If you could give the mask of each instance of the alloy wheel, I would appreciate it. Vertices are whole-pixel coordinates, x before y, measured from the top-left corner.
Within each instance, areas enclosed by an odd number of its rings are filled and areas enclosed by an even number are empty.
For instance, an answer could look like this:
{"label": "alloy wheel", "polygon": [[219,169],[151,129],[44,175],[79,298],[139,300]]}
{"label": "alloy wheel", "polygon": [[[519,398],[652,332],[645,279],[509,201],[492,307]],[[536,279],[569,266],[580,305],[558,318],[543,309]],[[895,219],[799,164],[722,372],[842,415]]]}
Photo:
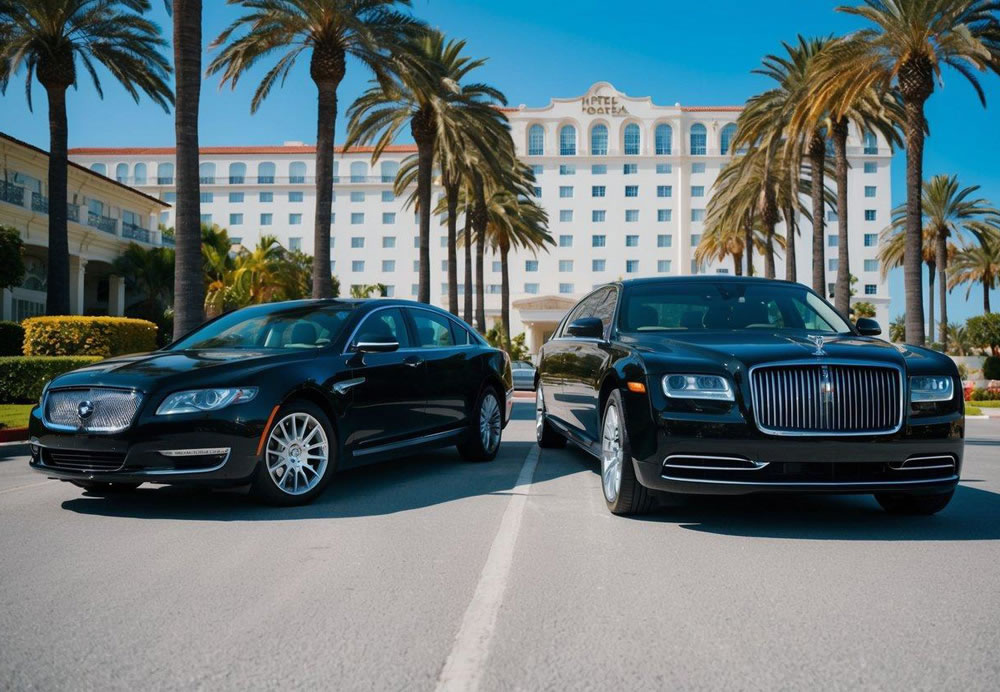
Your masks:
{"label": "alloy wheel", "polygon": [[481,406],[479,423],[482,446],[483,450],[489,453],[493,451],[500,442],[502,423],[501,411],[495,394],[488,392],[483,398]]}
{"label": "alloy wheel", "polygon": [[267,470],[272,481],[277,488],[288,495],[301,495],[313,489],[324,477],[329,459],[329,441],[325,430],[318,420],[308,413],[296,412],[283,417],[273,428],[268,439],[266,451]]}
{"label": "alloy wheel", "polygon": [[606,412],[602,438],[602,482],[605,496],[608,502],[614,502],[618,496],[621,486],[623,454],[620,421],[616,406],[610,406]]}

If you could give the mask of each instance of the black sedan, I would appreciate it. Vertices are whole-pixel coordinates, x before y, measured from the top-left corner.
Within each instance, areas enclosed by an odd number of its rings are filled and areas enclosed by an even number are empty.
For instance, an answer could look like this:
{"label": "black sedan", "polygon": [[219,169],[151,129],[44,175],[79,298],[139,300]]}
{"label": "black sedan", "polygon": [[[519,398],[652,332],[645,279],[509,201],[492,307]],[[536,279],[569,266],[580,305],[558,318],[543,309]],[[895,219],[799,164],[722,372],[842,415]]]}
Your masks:
{"label": "black sedan", "polygon": [[536,434],[540,447],[561,446],[568,439],[600,459],[605,500],[614,514],[631,514],[650,508],[656,491],[709,494],[772,492],[870,493],[891,513],[932,514],[946,507],[959,480],[964,444],[964,404],[958,370],[949,358],[928,349],[893,345],[876,338],[881,331],[874,320],[860,318],[855,326],[804,285],[780,281],[718,276],[625,281],[596,289],[572,309],[540,352],[536,401]]}
{"label": "black sedan", "polygon": [[133,490],[142,482],[220,486],[249,486],[258,497],[276,504],[304,504],[321,493],[337,469],[455,443],[464,459],[482,461],[494,459],[511,410],[513,386],[509,357],[490,346],[469,326],[448,313],[428,305],[394,300],[361,301],[323,300],[258,305],[224,315],[159,351],[110,359],[54,378],[47,386],[29,421],[31,467],[48,476],[72,482],[97,493]]}

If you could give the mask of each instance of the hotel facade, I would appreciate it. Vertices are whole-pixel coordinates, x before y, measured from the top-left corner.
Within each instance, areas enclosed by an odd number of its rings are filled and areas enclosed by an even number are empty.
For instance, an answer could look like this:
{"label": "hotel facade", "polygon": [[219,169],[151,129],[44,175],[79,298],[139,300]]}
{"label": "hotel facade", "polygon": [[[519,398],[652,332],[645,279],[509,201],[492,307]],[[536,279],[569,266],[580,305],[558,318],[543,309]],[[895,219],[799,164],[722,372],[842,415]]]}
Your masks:
{"label": "hotel facade", "polygon": [[[706,205],[719,170],[732,156],[731,142],[741,107],[665,106],[621,93],[602,81],[577,98],[553,99],[547,106],[506,108],[518,154],[535,171],[537,200],[546,208],[555,245],[540,253],[515,252],[510,255],[512,333],[527,332],[529,348],[535,352],[570,306],[597,285],[620,278],[733,272],[732,259],[700,266],[692,259],[704,227]],[[370,148],[336,152],[331,267],[346,294],[352,285],[383,283],[394,297],[417,297],[418,226],[414,212],[391,188],[401,161],[416,152],[411,145],[390,146],[378,161],[372,161]],[[314,147],[298,142],[278,146],[204,147],[201,154],[202,220],[226,228],[235,242],[251,248],[262,234],[275,235],[285,247],[312,253],[314,207]],[[881,138],[852,131],[848,143],[851,272],[858,277],[854,299],[874,303],[880,322],[887,323],[889,296],[877,264],[878,232],[888,223],[891,211],[890,180],[891,150]],[[80,148],[69,150],[73,161],[170,203],[175,200],[173,148]],[[447,301],[446,231],[442,217],[431,226],[432,302],[444,306]],[[488,321],[500,319],[500,257],[486,256],[485,299]],[[811,275],[811,224],[802,217],[797,245],[798,276],[807,283]],[[832,286],[837,270],[837,218],[828,210],[825,246],[828,284]],[[173,210],[167,207],[158,218],[161,225],[173,226]],[[763,258],[757,257],[757,273],[762,273]],[[778,278],[783,276],[783,262],[778,258]]]}

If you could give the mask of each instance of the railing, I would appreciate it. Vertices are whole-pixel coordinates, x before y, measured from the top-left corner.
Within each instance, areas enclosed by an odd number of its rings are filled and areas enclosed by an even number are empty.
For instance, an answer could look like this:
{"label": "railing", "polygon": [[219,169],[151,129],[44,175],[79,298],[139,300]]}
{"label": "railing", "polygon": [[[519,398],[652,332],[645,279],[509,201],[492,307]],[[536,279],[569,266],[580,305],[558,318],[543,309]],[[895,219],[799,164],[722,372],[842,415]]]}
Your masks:
{"label": "railing", "polygon": [[79,223],[80,219],[80,207],[77,205],[67,204],[67,219],[75,222]]}
{"label": "railing", "polygon": [[150,242],[150,231],[137,225],[122,221],[122,237],[138,240],[146,243]]}
{"label": "railing", "polygon": [[117,223],[115,219],[107,217],[88,211],[87,223],[92,227],[111,234],[116,234],[116,225]]}
{"label": "railing", "polygon": [[[272,176],[229,176],[217,177],[199,177],[201,185],[288,185],[315,184],[315,176],[290,176],[286,177]],[[395,182],[395,175],[333,175],[333,184],[343,184],[350,183],[357,184],[374,183],[391,184]],[[175,184],[175,177],[156,177],[151,179],[122,178],[118,181],[136,186],[171,186]]]}
{"label": "railing", "polygon": [[175,247],[176,243],[174,236],[163,234],[161,234],[161,244],[166,247]]}
{"label": "railing", "polygon": [[156,177],[156,185],[173,185],[174,181],[174,177]]}
{"label": "railing", "polygon": [[41,195],[40,193],[32,192],[31,203],[31,207],[33,211],[45,214],[48,214],[48,198]]}
{"label": "railing", "polygon": [[25,188],[17,186],[5,181],[0,181],[0,201],[3,201],[20,206],[24,205],[24,196]]}

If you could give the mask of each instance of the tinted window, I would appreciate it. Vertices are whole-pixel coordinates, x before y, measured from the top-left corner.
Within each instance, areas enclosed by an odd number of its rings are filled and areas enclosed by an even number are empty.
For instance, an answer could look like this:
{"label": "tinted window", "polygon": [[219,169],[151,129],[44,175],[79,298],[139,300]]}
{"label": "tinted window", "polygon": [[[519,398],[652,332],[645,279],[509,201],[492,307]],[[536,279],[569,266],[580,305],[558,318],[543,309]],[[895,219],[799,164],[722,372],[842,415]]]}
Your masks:
{"label": "tinted window", "polygon": [[604,331],[605,337],[608,337],[613,318],[616,305],[618,292],[614,289],[608,289],[603,295],[602,300],[595,307],[593,316],[601,319],[604,326]]}
{"label": "tinted window", "polygon": [[292,310],[288,309],[277,311],[272,308],[261,306],[236,311],[204,326],[171,346],[171,350],[224,348],[229,349],[288,349],[319,348],[330,343],[339,333],[352,309],[350,306],[317,308],[309,307]]}
{"label": "tinted window", "polygon": [[455,342],[450,325],[451,321],[446,317],[424,310],[410,310],[409,313],[414,323],[416,338],[416,346],[420,348],[454,347]]}
{"label": "tinted window", "polygon": [[467,345],[473,342],[468,330],[456,322],[452,321],[452,325],[453,333],[456,345]]}
{"label": "tinted window", "polygon": [[574,308],[565,321],[561,333],[565,333],[565,327],[577,320],[582,318],[595,316],[595,311],[603,300],[607,293],[608,289],[600,289],[585,298]]}
{"label": "tinted window", "polygon": [[396,341],[402,349],[410,344],[400,309],[390,309],[380,310],[366,318],[358,330],[354,342],[377,342]]}

